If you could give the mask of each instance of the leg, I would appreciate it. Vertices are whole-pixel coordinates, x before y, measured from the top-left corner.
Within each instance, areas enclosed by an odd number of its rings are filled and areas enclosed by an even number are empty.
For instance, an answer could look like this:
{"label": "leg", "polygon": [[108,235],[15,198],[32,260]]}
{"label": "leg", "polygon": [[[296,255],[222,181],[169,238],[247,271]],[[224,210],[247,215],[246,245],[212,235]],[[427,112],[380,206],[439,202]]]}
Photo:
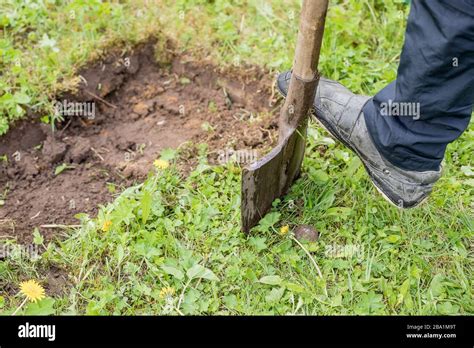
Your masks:
{"label": "leg", "polygon": [[[316,118],[329,132],[357,154],[363,163],[374,185],[390,202],[404,208],[417,206],[428,196],[441,174],[440,165],[448,143],[458,138],[468,125],[474,100],[474,0],[430,1],[413,1],[407,28],[404,48],[401,57],[397,80],[387,86],[373,98],[356,95],[339,83],[321,78],[314,103]],[[277,89],[285,96],[287,92],[291,71],[279,75]]]}
{"label": "leg", "polygon": [[407,27],[405,41],[396,80],[381,91],[364,106],[363,110],[368,130],[377,148],[383,157],[399,168],[417,171],[438,170],[446,149],[447,144],[458,138],[467,127],[471,116],[474,98],[474,0],[451,0],[449,1],[412,1]]}

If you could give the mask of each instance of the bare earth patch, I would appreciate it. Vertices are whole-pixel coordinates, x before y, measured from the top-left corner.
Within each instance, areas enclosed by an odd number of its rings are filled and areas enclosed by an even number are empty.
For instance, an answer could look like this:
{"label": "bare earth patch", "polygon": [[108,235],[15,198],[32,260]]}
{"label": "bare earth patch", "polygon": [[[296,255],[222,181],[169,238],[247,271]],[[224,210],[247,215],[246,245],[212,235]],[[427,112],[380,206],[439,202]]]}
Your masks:
{"label": "bare earth patch", "polygon": [[[48,240],[62,231],[50,225],[69,225],[78,223],[74,215],[81,212],[96,214],[98,205],[111,201],[115,194],[109,187],[118,186],[116,191],[143,179],[153,167],[153,162],[164,148],[176,148],[186,142],[208,144],[211,163],[236,150],[260,154],[273,145],[276,140],[277,116],[271,76],[254,66],[224,71],[206,62],[196,61],[189,55],[173,55],[168,65],[156,64],[153,42],[136,48],[133,52],[112,54],[79,72],[82,81],[77,94],[58,97],[58,101],[86,103],[95,107],[94,117],[67,116],[54,133],[48,125],[31,120],[23,121],[0,140],[0,156],[7,155],[8,161],[0,161],[0,193],[3,203],[0,207],[0,237],[16,237],[20,243],[30,243],[35,226]],[[185,173],[195,162],[191,155],[181,166]],[[66,164],[66,169],[55,175],[56,168]]]}

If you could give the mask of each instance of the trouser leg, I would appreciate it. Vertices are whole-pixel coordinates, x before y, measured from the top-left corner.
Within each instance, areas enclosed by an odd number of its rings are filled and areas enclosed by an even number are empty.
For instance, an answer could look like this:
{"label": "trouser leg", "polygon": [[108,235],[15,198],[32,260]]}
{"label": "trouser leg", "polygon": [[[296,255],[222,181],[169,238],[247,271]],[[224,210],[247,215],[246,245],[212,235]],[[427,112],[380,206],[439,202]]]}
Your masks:
{"label": "trouser leg", "polygon": [[397,79],[372,98],[364,107],[364,114],[368,129],[376,146],[385,158],[400,168],[417,171],[438,170],[446,149],[447,144],[458,138],[468,126],[472,111],[474,99],[474,0],[414,0],[411,5]]}

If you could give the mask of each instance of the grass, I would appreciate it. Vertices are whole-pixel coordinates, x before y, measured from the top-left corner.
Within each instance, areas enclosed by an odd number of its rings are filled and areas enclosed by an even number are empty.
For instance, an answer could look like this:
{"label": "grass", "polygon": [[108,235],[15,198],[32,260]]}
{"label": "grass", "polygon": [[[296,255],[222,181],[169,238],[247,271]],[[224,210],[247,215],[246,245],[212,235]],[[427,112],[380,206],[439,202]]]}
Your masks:
{"label": "grass", "polygon": [[[0,313],[11,314],[23,300],[16,292],[20,281],[33,278],[42,282],[51,266],[65,270],[69,276],[63,292],[24,307],[19,312],[25,314],[357,314],[470,314],[474,312],[472,255],[473,219],[473,184],[471,159],[474,148],[474,131],[472,124],[462,137],[449,146],[445,161],[445,174],[436,187],[428,203],[416,209],[403,211],[393,208],[380,197],[369,181],[359,159],[314,125],[310,126],[308,148],[301,178],[283,200],[275,202],[274,207],[249,237],[239,232],[240,168],[231,162],[225,166],[209,166],[206,162],[206,146],[200,144],[200,164],[184,179],[175,168],[181,154],[166,150],[162,159],[173,164],[168,168],[158,169],[143,183],[122,192],[113,203],[101,208],[97,217],[81,216],[81,227],[70,231],[66,240],[45,244],[40,234],[35,231],[35,243],[42,252],[38,257],[28,258],[13,241],[6,242],[15,253],[0,261],[0,287],[7,290],[0,297]],[[0,131],[30,108],[46,111],[50,98],[60,90],[74,87],[74,70],[112,45],[131,45],[153,34],[174,37],[180,49],[193,51],[196,56],[210,56],[219,64],[258,64],[274,72],[290,68],[299,9],[297,1],[160,1],[155,4],[137,1],[121,3],[79,2],[37,2],[44,9],[35,11],[10,0],[3,5],[20,13],[13,22],[2,10],[3,36],[0,40],[3,59],[0,105]],[[394,78],[403,37],[404,23],[408,8],[404,2],[362,1],[332,1],[329,13],[321,61],[323,75],[339,80],[356,92],[374,93]],[[302,223],[313,225],[320,231],[320,241],[299,245],[292,238],[291,229]],[[57,42],[42,49],[37,48],[44,35]],[[67,19],[71,9],[75,11],[76,23]],[[17,59],[19,69],[11,69]]]}

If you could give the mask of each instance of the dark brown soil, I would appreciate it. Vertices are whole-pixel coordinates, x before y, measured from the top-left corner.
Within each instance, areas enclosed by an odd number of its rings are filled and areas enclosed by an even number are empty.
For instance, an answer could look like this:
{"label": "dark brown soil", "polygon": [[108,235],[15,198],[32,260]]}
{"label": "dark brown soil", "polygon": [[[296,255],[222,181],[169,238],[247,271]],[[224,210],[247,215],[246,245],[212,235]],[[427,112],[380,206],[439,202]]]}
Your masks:
{"label": "dark brown soil", "polygon": [[[54,133],[49,125],[30,120],[22,122],[0,140],[0,156],[7,155],[8,161],[0,161],[0,237],[16,237],[20,243],[30,243],[35,226],[49,240],[63,231],[55,225],[69,225],[79,223],[74,215],[81,212],[95,214],[99,205],[110,201],[122,188],[144,179],[163,148],[176,148],[185,142],[209,144],[210,161],[216,160],[220,152],[230,149],[266,151],[276,140],[276,109],[272,86],[272,76],[256,68],[249,67],[224,71],[206,62],[195,61],[188,55],[171,55],[167,65],[155,63],[154,43],[149,43],[124,54],[115,53],[81,71],[82,81],[77,94],[62,96],[58,100],[94,103],[96,117],[67,116]],[[195,162],[191,156],[182,166],[185,173]],[[54,170],[63,163],[71,167],[56,175]],[[110,192],[111,185],[119,186],[114,194]]]}

